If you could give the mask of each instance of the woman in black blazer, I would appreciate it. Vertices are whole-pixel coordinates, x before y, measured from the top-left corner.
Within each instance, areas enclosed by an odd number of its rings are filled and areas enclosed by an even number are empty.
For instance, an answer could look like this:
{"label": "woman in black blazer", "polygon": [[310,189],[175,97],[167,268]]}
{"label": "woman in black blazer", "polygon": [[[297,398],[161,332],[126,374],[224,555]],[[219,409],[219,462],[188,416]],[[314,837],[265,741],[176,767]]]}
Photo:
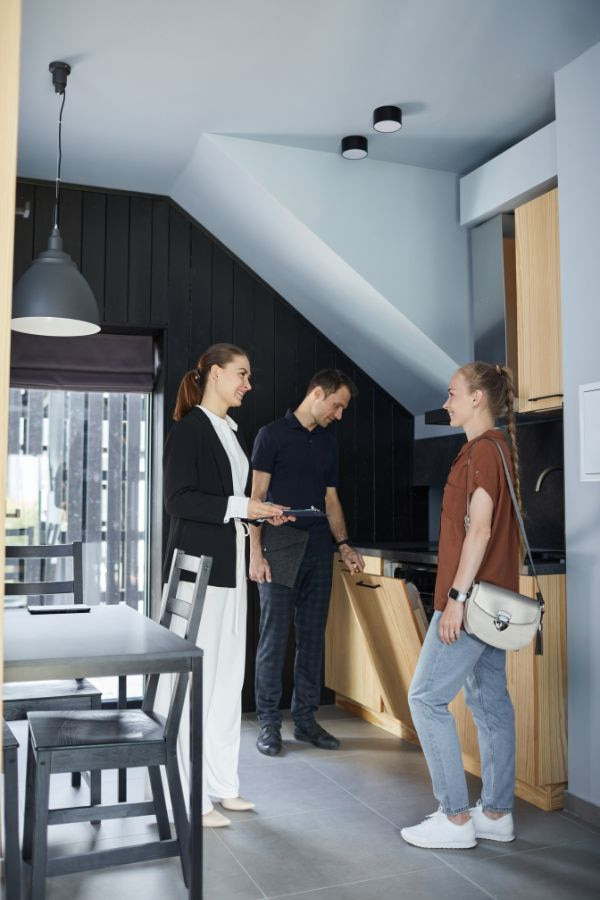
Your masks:
{"label": "woman in black blazer", "polygon": [[[180,383],[173,417],[175,422],[166,440],[163,459],[165,509],[171,518],[164,569],[168,572],[175,547],[195,556],[208,555],[213,559],[197,642],[203,649],[203,826],[220,827],[231,824],[229,819],[213,807],[210,797],[217,799],[226,810],[250,810],[255,805],[239,796],[238,765],[241,717],[241,690],[244,676],[246,631],[246,585],[245,540],[247,528],[242,521],[275,516],[275,525],[285,521],[283,508],[247,498],[249,460],[235,423],[227,414],[228,408],[239,407],[250,388],[250,365],[245,351],[230,344],[214,344],[201,357],[196,368],[186,373]],[[178,740],[178,758],[185,789],[189,771],[189,713],[184,708]],[[161,705],[167,702],[168,679],[161,678]],[[186,591],[192,585],[182,584],[180,589]]]}

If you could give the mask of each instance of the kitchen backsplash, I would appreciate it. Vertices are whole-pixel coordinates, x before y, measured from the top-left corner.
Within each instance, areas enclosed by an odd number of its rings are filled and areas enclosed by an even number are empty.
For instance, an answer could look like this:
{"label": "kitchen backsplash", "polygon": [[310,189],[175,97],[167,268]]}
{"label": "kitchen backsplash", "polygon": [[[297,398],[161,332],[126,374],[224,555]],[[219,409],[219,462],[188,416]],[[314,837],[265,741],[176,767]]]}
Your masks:
{"label": "kitchen backsplash", "polygon": [[[554,549],[564,548],[563,424],[561,414],[551,418],[535,419],[532,415],[517,422],[517,441],[520,458],[521,489],[525,523],[529,541],[532,547]],[[442,490],[450,465],[465,441],[463,433],[446,437],[426,438],[414,442],[413,482],[416,487],[429,487],[429,513],[428,534],[430,541],[437,538]]]}

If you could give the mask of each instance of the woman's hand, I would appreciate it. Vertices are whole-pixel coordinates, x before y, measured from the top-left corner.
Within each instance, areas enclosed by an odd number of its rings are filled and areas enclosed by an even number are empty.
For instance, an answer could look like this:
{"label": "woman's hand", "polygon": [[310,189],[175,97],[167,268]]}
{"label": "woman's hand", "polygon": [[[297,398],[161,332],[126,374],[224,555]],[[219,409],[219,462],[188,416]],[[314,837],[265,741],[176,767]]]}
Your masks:
{"label": "woman's hand", "polygon": [[440,617],[438,631],[439,637],[442,642],[449,645],[454,643],[459,639],[464,615],[464,604],[458,601],[449,598],[445,609]]}
{"label": "woman's hand", "polygon": [[282,519],[282,521],[277,521],[272,524],[282,524],[285,519],[285,509],[290,507],[283,507],[279,505],[265,502],[250,498],[248,505],[248,519],[252,520],[257,519],[276,519],[274,520]]}

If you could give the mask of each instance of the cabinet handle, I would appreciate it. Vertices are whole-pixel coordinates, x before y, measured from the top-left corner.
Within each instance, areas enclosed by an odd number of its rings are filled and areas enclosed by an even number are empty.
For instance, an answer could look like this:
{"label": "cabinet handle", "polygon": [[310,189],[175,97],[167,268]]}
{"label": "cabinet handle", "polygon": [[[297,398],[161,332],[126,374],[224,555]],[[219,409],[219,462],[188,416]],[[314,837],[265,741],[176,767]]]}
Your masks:
{"label": "cabinet handle", "polygon": [[373,584],[367,583],[363,581],[357,581],[356,584],[358,586],[366,587],[371,589],[375,589],[381,586],[380,584]]}
{"label": "cabinet handle", "polygon": [[559,398],[563,398],[565,394],[561,393],[557,393],[555,394],[545,395],[536,397],[528,398],[528,402],[534,402],[546,399]]}

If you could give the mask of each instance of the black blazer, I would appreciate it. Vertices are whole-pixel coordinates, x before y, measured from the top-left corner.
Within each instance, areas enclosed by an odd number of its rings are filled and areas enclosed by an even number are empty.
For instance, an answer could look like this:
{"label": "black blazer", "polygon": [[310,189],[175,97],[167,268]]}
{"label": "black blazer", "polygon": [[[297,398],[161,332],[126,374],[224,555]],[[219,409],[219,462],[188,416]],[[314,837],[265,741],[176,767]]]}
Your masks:
{"label": "black blazer", "polygon": [[[173,552],[176,547],[194,556],[207,555],[213,559],[209,583],[214,586],[231,588],[236,586],[236,534],[234,521],[224,522],[228,499],[233,493],[232,473],[228,457],[210,420],[201,409],[194,407],[182,420],[174,423],[167,437],[163,455],[163,479],[165,507],[170,520],[164,569],[166,582],[169,573]],[[249,455],[238,431],[237,436],[244,453]]]}

